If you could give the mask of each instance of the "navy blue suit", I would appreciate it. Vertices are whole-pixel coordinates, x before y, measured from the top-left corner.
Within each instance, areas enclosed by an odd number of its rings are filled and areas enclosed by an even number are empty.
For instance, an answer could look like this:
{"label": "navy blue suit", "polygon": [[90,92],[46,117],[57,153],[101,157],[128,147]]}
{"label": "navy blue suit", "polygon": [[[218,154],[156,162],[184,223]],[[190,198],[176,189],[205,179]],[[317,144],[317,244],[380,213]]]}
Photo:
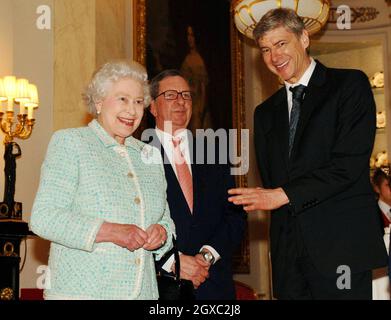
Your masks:
{"label": "navy blue suit", "polygon": [[[164,168],[167,181],[167,198],[170,209],[171,216],[175,223],[177,236],[177,249],[184,254],[193,256],[197,254],[203,245],[208,245],[214,248],[222,258],[209,268],[209,277],[195,292],[197,300],[216,299],[235,299],[235,292],[232,274],[232,255],[240,243],[246,226],[246,216],[242,208],[228,202],[228,189],[235,187],[234,177],[230,173],[230,165],[208,164],[196,164],[194,160],[192,166],[194,206],[191,214],[174,171],[170,163],[165,161]],[[150,143],[160,149],[164,159],[165,154],[158,138],[155,135]],[[166,261],[163,257],[160,266]],[[193,159],[196,158],[193,152]],[[168,259],[170,253],[166,255]]]}

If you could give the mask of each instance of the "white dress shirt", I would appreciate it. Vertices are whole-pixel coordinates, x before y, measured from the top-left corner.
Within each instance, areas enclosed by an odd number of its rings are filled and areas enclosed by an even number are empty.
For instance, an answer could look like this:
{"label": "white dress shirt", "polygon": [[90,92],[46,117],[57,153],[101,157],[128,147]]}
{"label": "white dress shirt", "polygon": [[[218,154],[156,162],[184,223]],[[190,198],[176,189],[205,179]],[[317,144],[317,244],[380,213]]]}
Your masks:
{"label": "white dress shirt", "polygon": [[[165,151],[165,152],[175,174],[177,177],[176,167],[174,161],[174,149],[172,141],[174,137],[168,133],[163,131],[156,127],[155,130],[158,138]],[[188,130],[183,130],[175,136],[175,138],[181,138],[180,149],[189,168],[191,174],[192,174],[191,165],[190,146],[188,138]],[[215,259],[214,263],[216,263],[221,257],[216,250],[212,247],[208,245],[204,245],[200,250],[200,253],[203,249],[207,249],[211,252]],[[171,256],[162,267],[166,272],[171,272],[171,268],[174,261],[174,255]]]}

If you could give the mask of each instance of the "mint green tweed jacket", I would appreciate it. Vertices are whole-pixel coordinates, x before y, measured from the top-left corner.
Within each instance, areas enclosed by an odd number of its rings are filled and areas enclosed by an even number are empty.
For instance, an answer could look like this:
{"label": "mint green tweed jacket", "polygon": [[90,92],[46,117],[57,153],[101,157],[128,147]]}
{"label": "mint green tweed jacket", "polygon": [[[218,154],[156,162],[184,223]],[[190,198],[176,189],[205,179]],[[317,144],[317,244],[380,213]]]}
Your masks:
{"label": "mint green tweed jacket", "polygon": [[[174,232],[174,225],[169,214],[169,209],[166,199],[166,184],[160,152],[132,137],[127,138],[122,146],[105,131],[95,119],[86,127],[62,130],[55,133],[50,142],[45,160],[42,166],[40,183],[33,207],[30,224],[32,231],[41,237],[51,241],[48,277],[45,282],[47,287],[44,293],[45,299],[157,299],[158,295],[153,253],[159,258],[172,247],[171,237]],[[159,223],[167,230],[168,240],[164,246],[153,252],[140,249],[133,252],[112,243],[94,243],[96,235],[104,221],[123,224],[136,224],[144,230],[152,224]]]}

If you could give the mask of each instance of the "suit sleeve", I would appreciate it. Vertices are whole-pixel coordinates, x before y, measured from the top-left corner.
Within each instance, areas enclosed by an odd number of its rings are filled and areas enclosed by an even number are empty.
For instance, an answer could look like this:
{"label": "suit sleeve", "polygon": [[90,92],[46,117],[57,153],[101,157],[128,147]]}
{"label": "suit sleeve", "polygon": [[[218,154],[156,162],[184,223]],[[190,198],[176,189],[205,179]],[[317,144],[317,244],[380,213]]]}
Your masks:
{"label": "suit sleeve", "polygon": [[299,213],[304,210],[316,205],[338,194],[342,191],[352,186],[363,174],[367,174],[370,156],[373,146],[376,127],[376,107],[368,80],[365,74],[361,72],[350,72],[341,87],[341,92],[340,101],[338,109],[338,124],[335,141],[330,156],[330,160],[322,166],[308,173],[293,180],[282,186],[290,201],[290,209],[292,213]]}

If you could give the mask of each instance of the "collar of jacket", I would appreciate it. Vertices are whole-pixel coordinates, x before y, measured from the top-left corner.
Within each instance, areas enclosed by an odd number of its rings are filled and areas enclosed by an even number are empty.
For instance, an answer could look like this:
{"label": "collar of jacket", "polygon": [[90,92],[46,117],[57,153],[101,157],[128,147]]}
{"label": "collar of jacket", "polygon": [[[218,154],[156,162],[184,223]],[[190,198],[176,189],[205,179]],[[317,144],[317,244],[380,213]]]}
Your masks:
{"label": "collar of jacket", "polygon": [[[121,146],[114,138],[109,135],[106,131],[99,123],[96,119],[93,119],[88,125],[96,134],[100,140],[105,146],[109,148],[110,147]],[[144,143],[136,139],[132,136],[131,136],[127,138],[126,137],[124,146],[132,148],[138,151],[142,150],[144,146]]]}

